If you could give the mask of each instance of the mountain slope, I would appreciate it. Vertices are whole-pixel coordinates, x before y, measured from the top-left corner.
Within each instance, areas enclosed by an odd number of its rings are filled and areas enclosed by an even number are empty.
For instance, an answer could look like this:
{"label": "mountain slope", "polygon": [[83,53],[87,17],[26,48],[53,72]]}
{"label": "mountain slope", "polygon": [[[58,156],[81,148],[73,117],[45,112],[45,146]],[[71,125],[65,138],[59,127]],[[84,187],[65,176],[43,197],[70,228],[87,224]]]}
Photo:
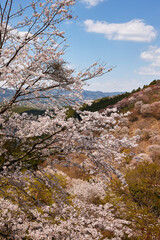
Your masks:
{"label": "mountain slope", "polygon": [[[145,103],[153,102],[157,100],[158,102],[159,98],[159,94],[155,92],[159,91],[158,90],[160,85],[160,80],[154,80],[148,85],[144,85],[143,89],[139,88],[136,90],[131,91],[133,92],[128,92],[116,95],[110,97],[106,97],[99,99],[95,100],[90,106],[86,104],[84,105],[82,109],[94,112],[95,111],[103,111],[103,109],[108,108],[116,107],[119,109],[128,108],[128,110],[132,107],[135,102],[138,101],[142,100]],[[153,95],[152,93],[153,90]],[[148,95],[147,93],[148,91]],[[155,97],[154,95],[155,93]]]}
{"label": "mountain slope", "polygon": [[[108,92],[94,91],[90,91],[84,90],[83,93],[83,99],[86,100],[92,100],[99,99],[104,97],[108,97],[118,95],[123,93],[121,92]],[[3,89],[0,93],[0,101],[3,101],[4,98],[10,99],[13,95],[15,91],[10,89]],[[57,95],[57,91],[56,90],[52,90],[53,94],[56,93]],[[59,94],[64,94],[64,92],[62,92]],[[67,94],[69,94],[69,92],[65,92]]]}

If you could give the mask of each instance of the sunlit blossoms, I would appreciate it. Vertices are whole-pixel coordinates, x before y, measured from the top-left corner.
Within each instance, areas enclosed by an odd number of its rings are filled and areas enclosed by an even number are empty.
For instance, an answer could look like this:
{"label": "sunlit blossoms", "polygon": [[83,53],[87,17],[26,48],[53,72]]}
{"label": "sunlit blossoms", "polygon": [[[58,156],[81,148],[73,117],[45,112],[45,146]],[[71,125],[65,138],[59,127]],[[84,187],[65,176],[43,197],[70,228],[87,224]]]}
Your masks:
{"label": "sunlit blossoms", "polygon": [[[104,67],[96,63],[94,64],[84,71],[74,75],[74,70],[68,68],[62,58],[64,54],[65,42],[64,32],[58,29],[60,23],[66,20],[73,19],[72,15],[71,6],[75,4],[74,0],[55,1],[49,0],[41,2],[40,0],[30,3],[27,1],[18,6],[15,0],[6,0],[0,6],[1,11],[0,42],[0,88],[3,93],[5,88],[10,88],[15,90],[14,96],[2,106],[0,112],[3,113],[11,107],[15,103],[23,101],[33,101],[36,99],[42,100],[46,102],[49,99],[54,105],[60,102],[63,104],[68,104],[72,102],[71,99],[75,99],[74,94],[77,96],[78,92],[82,90],[83,82],[84,81],[93,77],[103,74]],[[64,95],[58,93],[62,91],[70,91],[74,96],[69,95],[70,99],[65,99]],[[50,91],[56,88],[56,92]]]}
{"label": "sunlit blossoms", "polygon": [[[126,185],[123,175],[117,168],[124,156],[120,149],[129,148],[136,146],[137,136],[131,138],[127,135],[118,138],[114,136],[117,126],[125,121],[122,114],[118,114],[114,110],[107,110],[102,113],[79,112],[82,121],[72,118],[66,119],[65,111],[63,110],[53,114],[46,113],[46,115],[37,117],[29,116],[25,114],[21,116],[17,114],[2,123],[3,127],[2,132],[5,137],[1,155],[4,162],[1,165],[1,193],[2,204],[4,203],[3,196],[8,197],[7,204],[15,205],[16,201],[16,211],[8,210],[8,205],[5,211],[5,218],[2,211],[1,220],[1,227],[2,231],[7,231],[8,236],[13,236],[18,238],[29,237],[33,239],[52,239],[53,236],[56,239],[74,239],[98,239],[104,235],[100,232],[109,231],[114,239],[120,239],[126,234],[129,236],[133,233],[129,227],[130,223],[124,220],[119,219],[112,214],[112,206],[102,204],[105,198],[108,188],[109,181],[113,174],[118,177],[124,186]],[[70,179],[56,170],[57,164],[65,168],[72,167],[78,167],[86,176],[90,176],[88,181]],[[80,162],[75,162],[75,155],[82,154],[86,157]],[[47,169],[40,165],[44,162],[48,165]],[[5,147],[9,141],[10,147]],[[14,225],[12,222],[14,218]]]}
{"label": "sunlit blossoms", "polygon": [[[70,69],[62,58],[64,54],[65,44],[65,33],[58,28],[63,21],[72,19],[71,6],[75,4],[74,0],[51,1],[53,0],[24,1],[19,7],[15,0],[7,0],[0,4],[0,91],[4,94],[7,89],[13,89],[13,94],[9,99],[5,99],[0,105],[0,223],[0,239],[31,239],[36,240],[45,239],[71,239],[75,240],[80,239],[84,240],[104,238],[105,234],[109,234],[110,238],[118,240],[132,235],[131,222],[121,218],[114,214],[114,206],[106,202],[106,196],[110,180],[113,176],[121,180],[123,188],[127,185],[123,176],[119,169],[124,155],[122,148],[131,148],[135,146],[138,136],[130,137],[123,127],[127,122],[128,113],[122,114],[117,113],[115,109],[107,109],[101,113],[97,112],[80,111],[80,100],[84,82],[94,77],[101,76],[104,72],[104,67],[96,62],[86,69],[77,73]],[[16,113],[15,109],[22,107],[24,103],[38,104],[46,109],[45,114],[36,116],[25,113],[21,114]],[[71,167],[80,169],[83,179],[73,179],[63,172]],[[68,105],[76,110],[77,118],[67,118]],[[117,129],[121,129],[123,134],[117,137]],[[81,161],[76,160],[76,156],[84,156]],[[61,173],[58,168],[63,169]]]}

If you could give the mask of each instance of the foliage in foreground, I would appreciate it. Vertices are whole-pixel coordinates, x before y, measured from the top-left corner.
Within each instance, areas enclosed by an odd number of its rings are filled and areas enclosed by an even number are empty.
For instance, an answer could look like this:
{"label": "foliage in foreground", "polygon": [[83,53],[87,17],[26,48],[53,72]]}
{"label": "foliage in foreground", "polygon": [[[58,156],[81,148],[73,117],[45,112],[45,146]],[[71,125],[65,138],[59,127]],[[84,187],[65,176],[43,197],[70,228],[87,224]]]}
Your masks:
{"label": "foliage in foreground", "polygon": [[136,168],[128,170],[125,176],[126,181],[129,186],[124,188],[118,179],[113,179],[110,186],[110,190],[106,197],[106,201],[111,202],[117,210],[118,216],[125,217],[127,220],[132,222],[132,226],[134,233],[130,239],[135,239],[139,240],[144,239],[155,240],[159,239],[160,233],[160,225],[159,221],[160,207],[160,187],[159,183],[160,175],[160,167],[159,163],[150,163],[145,162],[139,164]]}
{"label": "foliage in foreground", "polygon": [[[98,203],[99,198],[104,198],[106,189],[106,185],[112,175],[116,175],[125,186],[125,179],[117,167],[121,162],[123,155],[122,148],[130,148],[136,146],[136,142],[137,136],[132,138],[126,137],[115,137],[114,134],[118,124],[120,124],[128,114],[117,114],[114,109],[105,111],[103,113],[79,112],[82,120],[70,118],[66,119],[65,109],[57,111],[56,115],[48,115],[30,118],[26,113],[21,115],[15,114],[3,123],[2,133],[10,135],[14,141],[13,149],[7,146],[9,139],[6,139],[1,145],[3,152],[1,155],[1,207],[6,210],[2,211],[1,220],[1,228],[2,236],[6,231],[8,238],[15,236],[20,239],[27,237],[34,239],[45,239],[51,236],[57,239],[66,239],[67,234],[73,239],[98,239],[108,234],[114,238],[121,239],[123,236],[132,234],[127,220],[114,217],[107,202],[103,205]],[[87,175],[92,177],[89,181],[94,181],[88,185],[80,182],[75,187],[66,189],[66,184],[56,174],[55,165],[59,164],[65,167],[78,166]],[[83,154],[87,157],[82,162],[74,164],[74,154]],[[40,160],[51,167],[44,169],[45,165],[41,165]],[[12,213],[13,204],[15,204],[16,211]],[[12,225],[13,217],[16,222]],[[20,223],[15,220],[21,218]],[[22,218],[18,217],[23,214]],[[113,227],[110,222],[114,223]],[[13,129],[15,130],[12,136]],[[47,229],[44,231],[46,225]],[[67,229],[65,233],[64,229]]]}
{"label": "foliage in foreground", "polygon": [[129,186],[129,190],[131,195],[133,199],[139,206],[143,206],[148,208],[148,211],[151,212],[155,213],[155,215],[160,216],[160,186],[159,182],[160,176],[160,165],[157,163],[150,163],[152,164],[147,163],[143,163],[138,165],[136,169],[131,170],[127,172],[126,176],[126,180]]}

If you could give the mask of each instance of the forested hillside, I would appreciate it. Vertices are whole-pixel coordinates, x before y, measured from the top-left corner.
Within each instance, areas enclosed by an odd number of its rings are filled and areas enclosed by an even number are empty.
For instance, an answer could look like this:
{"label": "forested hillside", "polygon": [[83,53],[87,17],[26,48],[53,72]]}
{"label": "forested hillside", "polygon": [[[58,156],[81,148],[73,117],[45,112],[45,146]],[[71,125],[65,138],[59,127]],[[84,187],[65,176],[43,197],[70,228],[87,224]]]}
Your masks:
{"label": "forested hillside", "polygon": [[116,103],[117,103],[122,100],[124,100],[121,102],[125,102],[129,96],[134,95],[132,96],[136,96],[137,95],[133,93],[143,92],[144,89],[149,87],[150,86],[156,85],[159,86],[160,82],[160,80],[154,80],[148,85],[144,85],[142,89],[139,86],[139,88],[135,90],[135,88],[132,92],[128,92],[114,95],[110,97],[106,97],[98,99],[97,99],[90,105],[84,104],[82,108],[82,110],[88,110],[94,112],[94,111],[98,111],[107,107],[114,107],[114,105],[118,107],[120,106],[116,105]]}
{"label": "forested hillside", "polygon": [[[118,108],[121,115],[121,121],[119,121],[119,125],[116,125],[113,135],[118,139],[124,139],[130,137],[138,136],[137,145],[133,147],[122,146],[121,150],[122,157],[120,161],[113,160],[112,165],[118,169],[123,174],[127,185],[124,186],[120,180],[114,175],[113,175],[108,185],[106,195],[102,200],[98,199],[94,200],[94,204],[98,204],[110,203],[114,207],[115,215],[130,221],[132,232],[130,236],[126,235],[121,238],[124,239],[159,239],[160,233],[159,227],[160,205],[160,187],[159,183],[160,177],[160,80],[155,80],[142,89],[134,90],[132,92],[111,98],[102,99],[93,102],[92,106],[85,106],[82,111],[90,109],[92,111],[98,110],[105,114],[108,105],[109,109],[113,107]],[[73,178],[83,179],[83,184],[87,181],[86,176],[79,169],[67,169],[61,168],[66,174]],[[122,239],[115,235],[114,231],[103,232],[105,239]],[[81,158],[77,158],[77,161],[83,161],[82,155]],[[130,114],[125,116],[129,110]],[[121,101],[117,101],[120,96]],[[103,108],[105,102],[105,109]],[[78,179],[76,183],[78,184]]]}
{"label": "forested hillside", "polygon": [[[45,149],[53,152],[48,158],[41,158],[37,155],[33,158],[29,155],[24,158],[22,171],[26,174],[19,176],[23,185],[19,186],[18,182],[12,181],[13,173],[9,176],[4,175],[1,188],[1,198],[5,190],[5,196],[10,199],[1,201],[2,210],[1,215],[1,233],[2,239],[18,236],[19,240],[29,236],[32,239],[45,239],[49,236],[54,236],[54,239],[64,239],[68,236],[72,239],[129,239],[133,240],[138,239],[159,239],[160,231],[159,225],[160,207],[160,187],[159,185],[160,173],[160,86],[159,80],[153,83],[141,90],[134,91],[118,102],[115,96],[116,102],[113,106],[114,110],[109,103],[109,108],[103,109],[99,112],[88,112],[79,110],[77,114],[81,119],[71,117],[65,120],[67,125],[70,125],[70,130],[66,129],[62,130],[62,135],[57,135],[57,140],[62,142],[54,142]],[[29,139],[37,139],[31,135],[33,126],[31,125],[36,123],[38,128],[43,128],[44,122],[41,122],[41,116],[37,117],[30,122],[30,131],[23,127],[19,127],[20,132]],[[20,156],[27,150],[22,150],[19,144],[10,140],[5,147],[8,152],[13,156]],[[43,113],[48,122],[49,128],[51,132],[51,124],[57,123],[56,119],[51,120]],[[52,190],[48,184],[48,181],[52,181]],[[26,211],[21,205],[24,200]],[[120,113],[116,113],[115,107],[119,109]],[[28,220],[31,213],[32,215],[32,221]],[[4,158],[4,154],[1,157],[1,165]],[[43,143],[44,135],[41,139]],[[13,216],[11,220],[9,216]],[[28,209],[30,205],[32,208]]]}
{"label": "forested hillside", "polygon": [[[65,62],[63,57],[66,46],[65,32],[61,30],[76,18],[72,15],[76,8],[71,8],[75,4],[75,0],[66,0],[54,1],[50,0],[36,1],[23,1],[5,0],[0,2],[0,91],[4,96],[9,88],[9,97],[0,102],[0,240],[130,240],[158,240],[160,235],[160,183],[160,85],[159,81],[155,81],[150,85],[132,92],[95,101],[92,105],[91,100],[83,105],[83,88],[88,80],[99,77],[112,71],[113,67],[107,67],[104,63],[96,62],[80,71],[73,69]],[[139,21],[140,26],[144,26],[143,22]]]}

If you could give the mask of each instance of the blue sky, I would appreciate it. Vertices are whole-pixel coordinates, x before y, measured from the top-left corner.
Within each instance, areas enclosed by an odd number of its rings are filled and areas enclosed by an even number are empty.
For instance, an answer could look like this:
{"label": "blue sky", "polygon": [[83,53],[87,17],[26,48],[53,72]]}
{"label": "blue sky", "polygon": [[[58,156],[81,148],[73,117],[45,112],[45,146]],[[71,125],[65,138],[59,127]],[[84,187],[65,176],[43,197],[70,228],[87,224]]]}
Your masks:
{"label": "blue sky", "polygon": [[135,88],[135,89],[151,82],[152,80],[160,78],[160,19],[159,15],[160,7],[160,0],[81,0],[73,8],[73,14],[79,17],[71,23],[66,23],[63,27],[66,32],[67,43],[71,46],[66,51],[65,58],[71,65],[78,70],[80,70],[90,65],[94,62],[100,59],[100,62],[105,62],[107,67],[116,66],[112,71],[100,77],[89,81],[89,86],[85,86],[85,89],[91,90],[110,91],[130,91]]}

